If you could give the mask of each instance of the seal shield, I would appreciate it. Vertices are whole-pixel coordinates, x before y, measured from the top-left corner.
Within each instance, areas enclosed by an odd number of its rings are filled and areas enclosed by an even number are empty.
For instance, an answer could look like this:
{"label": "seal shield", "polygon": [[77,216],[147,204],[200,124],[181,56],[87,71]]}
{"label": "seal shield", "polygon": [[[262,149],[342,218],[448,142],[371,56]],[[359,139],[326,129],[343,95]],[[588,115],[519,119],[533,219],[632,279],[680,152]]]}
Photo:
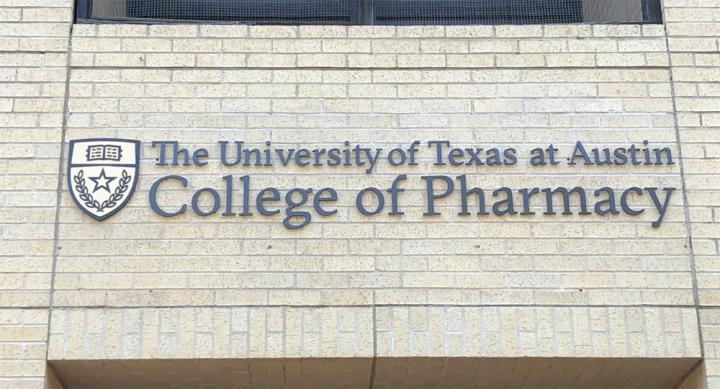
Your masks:
{"label": "seal shield", "polygon": [[68,185],[72,198],[80,209],[89,216],[98,221],[103,221],[116,213],[128,203],[135,191],[139,169],[140,141],[134,140],[103,138],[93,139],[71,140],[69,146],[68,167],[67,171]]}

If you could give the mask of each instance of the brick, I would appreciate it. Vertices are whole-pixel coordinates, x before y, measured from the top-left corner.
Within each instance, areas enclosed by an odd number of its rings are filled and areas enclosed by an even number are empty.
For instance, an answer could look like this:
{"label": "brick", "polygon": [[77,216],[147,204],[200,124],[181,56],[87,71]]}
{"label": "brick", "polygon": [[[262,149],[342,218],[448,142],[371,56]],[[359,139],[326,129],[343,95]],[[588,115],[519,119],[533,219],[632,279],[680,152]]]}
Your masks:
{"label": "brick", "polygon": [[[399,26],[300,26],[80,24],[73,27],[71,70],[66,70],[71,4],[36,0],[20,6],[0,0],[0,122],[5,137],[0,160],[0,337],[11,339],[0,344],[0,387],[10,375],[34,383],[44,375],[45,346],[54,359],[269,358],[384,356],[397,357],[451,356],[605,358],[700,358],[699,341],[693,298],[688,225],[692,233],[706,365],[715,370],[718,233],[718,108],[717,7],[707,2],[666,0],[664,25]],[[381,161],[371,175],[360,169],[219,167],[216,154],[203,170],[179,166],[171,172],[188,176],[194,189],[215,186],[224,174],[251,174],[258,187],[333,186],[340,191],[337,216],[316,217],[306,229],[290,232],[280,225],[283,216],[211,219],[188,214],[166,221],[148,210],[148,190],[154,178],[168,172],[152,164],[153,151],[146,142],[174,137],[187,145],[213,149],[216,139],[241,139],[261,149],[268,138],[282,147],[339,147],[346,139],[388,150],[420,139],[421,166],[400,170]],[[480,186],[662,186],[685,187],[686,197],[677,192],[661,229],[650,228],[650,201],[640,217],[607,216],[460,217],[456,196],[438,200],[443,216],[424,217],[422,174],[467,174]],[[63,188],[50,341],[45,340],[54,253],[56,203],[61,134],[67,139],[119,136],[143,140],[142,180],[131,203],[110,221],[93,224],[77,210]],[[669,144],[676,158],[681,145],[684,160],[670,167],[528,167],[527,152],[552,142],[566,154],[577,139],[599,146],[622,147],[648,139],[652,145]],[[518,147],[520,159],[515,167],[434,166],[426,140],[448,138],[459,147]],[[376,186],[383,191],[402,170],[411,174],[400,196],[404,216],[381,214],[371,218],[354,211],[354,194],[363,187]],[[164,192],[162,202],[190,201],[191,191]],[[66,116],[64,94],[70,76]]]}

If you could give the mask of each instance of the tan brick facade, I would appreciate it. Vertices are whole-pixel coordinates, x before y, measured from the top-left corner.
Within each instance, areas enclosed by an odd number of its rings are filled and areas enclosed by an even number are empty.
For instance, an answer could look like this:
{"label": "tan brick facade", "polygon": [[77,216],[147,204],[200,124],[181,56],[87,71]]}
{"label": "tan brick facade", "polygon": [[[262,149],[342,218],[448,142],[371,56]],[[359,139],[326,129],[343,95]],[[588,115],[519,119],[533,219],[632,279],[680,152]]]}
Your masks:
{"label": "tan brick facade", "polygon": [[[496,379],[477,386],[675,386],[702,359],[705,364],[686,382],[686,387],[720,387],[716,329],[720,324],[717,283],[720,135],[717,74],[720,6],[709,0],[664,0],[665,25],[577,25],[396,27],[74,24],[70,0],[0,0],[0,189],[0,388],[138,387],[133,378],[145,373],[148,385],[172,387],[166,372],[178,373],[177,387],[194,385],[191,360],[206,378],[226,368],[239,373],[206,387],[239,386],[380,387],[459,386],[496,371]],[[471,201],[471,216],[462,216],[458,193],[437,201],[441,216],[425,216],[423,174],[467,175],[468,185],[492,189],[503,187],[676,188],[659,229],[651,225],[658,217],[648,196],[636,199],[642,215],[543,215],[539,201],[532,204],[535,215],[478,216]],[[202,187],[223,188],[222,175],[251,175],[253,195],[261,188],[336,188],[338,214],[314,219],[301,230],[283,228],[283,215],[239,217],[183,215],[168,219],[151,211],[149,199],[152,182],[170,173],[188,177],[189,187],[170,186],[159,195],[160,203],[176,209]],[[69,140],[106,137],[142,140],[139,186],[128,206],[101,224],[82,214],[70,197],[65,176]],[[346,141],[387,150],[420,141],[418,166],[393,167],[383,160],[367,175],[364,167],[221,166],[218,142],[239,140],[249,147],[339,147]],[[675,164],[659,166],[529,166],[529,150],[554,144],[564,159],[578,140],[590,147],[627,147],[647,140],[649,147],[670,147]],[[445,139],[460,147],[517,148],[519,163],[513,166],[435,166],[427,141]],[[400,173],[409,174],[402,195],[404,216],[364,216],[355,208],[354,193],[372,185],[384,191]],[[209,149],[208,167],[157,166],[155,141],[178,140],[183,147]]]}
{"label": "tan brick facade", "polygon": [[688,210],[692,249],[697,276],[697,288],[699,311],[705,361],[703,368],[696,373],[694,384],[711,388],[720,386],[720,372],[717,329],[720,322],[718,306],[718,272],[716,263],[720,257],[718,213],[720,183],[717,179],[720,163],[720,125],[717,120],[719,112],[717,86],[719,66],[718,57],[718,37],[720,33],[719,5],[712,1],[691,1],[665,0],[665,14],[676,101],[678,134],[682,147],[684,175],[687,189]]}
{"label": "tan brick facade", "polygon": [[70,0],[2,0],[0,4],[0,130],[2,134],[0,157],[0,301],[0,388],[43,388],[46,367],[48,327],[54,244],[60,149],[62,137],[64,99],[66,87],[69,35],[72,12]]}

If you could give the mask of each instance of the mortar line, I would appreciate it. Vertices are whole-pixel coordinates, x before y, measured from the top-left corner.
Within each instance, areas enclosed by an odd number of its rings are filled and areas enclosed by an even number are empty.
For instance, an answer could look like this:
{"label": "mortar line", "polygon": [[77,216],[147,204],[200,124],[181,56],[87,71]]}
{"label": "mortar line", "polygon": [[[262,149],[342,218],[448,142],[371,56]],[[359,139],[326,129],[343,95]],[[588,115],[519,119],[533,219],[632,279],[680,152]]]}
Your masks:
{"label": "mortar line", "polygon": [[[407,67],[369,67],[357,66],[335,67],[308,67],[288,66],[278,67],[256,66],[232,66],[222,67],[194,66],[190,65],[182,66],[153,66],[133,67],[120,65],[116,66],[87,66],[75,65],[72,69],[83,70],[211,70],[221,72],[227,70],[246,70],[250,71],[261,70],[272,72],[273,71],[285,71],[289,70],[296,71],[347,71],[352,70],[375,71],[406,71],[410,70],[427,71],[442,71],[463,70],[476,71],[511,70],[546,70],[551,71],[574,70],[614,70],[618,69],[623,70],[665,70],[668,66],[588,66],[584,67],[580,66],[555,67],[541,66],[524,67],[520,66],[490,67],[450,67],[446,66],[430,67],[421,67],[417,66]],[[547,81],[533,81],[537,83],[547,83]],[[615,81],[618,83],[622,83],[626,81]],[[208,53],[193,53],[196,54],[210,54]],[[145,54],[154,54],[152,53],[142,53]]]}
{"label": "mortar line", "polygon": [[[311,308],[315,309],[326,308],[363,308],[370,309],[376,307],[398,308],[399,307],[457,307],[480,308],[486,307],[499,308],[534,308],[538,307],[551,308],[581,308],[585,309],[620,308],[695,308],[695,305],[681,304],[674,305],[670,304],[612,304],[592,305],[570,304],[566,305],[558,304],[527,304],[523,305],[515,304],[455,304],[449,303],[447,304],[369,304],[365,305],[357,304],[350,304],[346,305],[338,304],[308,305],[270,304],[252,305],[242,304],[220,305],[207,304],[199,305],[184,304],[178,305],[124,305],[126,306],[89,305],[57,306],[58,309],[72,310],[85,309],[131,310],[138,309],[159,309],[214,308],[218,309],[223,308],[295,308],[304,309]],[[30,306],[24,307],[8,307],[0,309],[26,309],[39,308]]]}

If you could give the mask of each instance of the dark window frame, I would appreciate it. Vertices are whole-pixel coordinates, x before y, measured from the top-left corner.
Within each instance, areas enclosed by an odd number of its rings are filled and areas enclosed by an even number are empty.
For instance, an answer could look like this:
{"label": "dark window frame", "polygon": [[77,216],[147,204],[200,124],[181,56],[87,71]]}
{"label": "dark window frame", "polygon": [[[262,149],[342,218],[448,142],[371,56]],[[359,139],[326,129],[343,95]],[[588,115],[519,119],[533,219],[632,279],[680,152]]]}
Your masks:
{"label": "dark window frame", "polygon": [[471,23],[415,23],[411,22],[399,23],[378,23],[374,13],[373,0],[354,0],[350,1],[351,10],[350,21],[334,20],[313,20],[309,22],[298,22],[298,20],[284,20],[280,19],[266,20],[216,20],[165,18],[112,17],[93,17],[92,7],[94,0],[76,0],[75,23],[122,23],[145,24],[181,24],[185,23],[200,24],[221,24],[294,25],[482,25],[505,24],[525,25],[540,24],[663,24],[664,20],[661,0],[640,0],[642,16],[643,20],[627,22],[619,21],[593,22],[582,21],[564,22],[544,21],[546,22],[501,23],[482,21]]}
{"label": "dark window frame", "polygon": [[75,20],[76,24],[79,20],[90,20],[92,13],[92,0],[76,0],[75,11]]}

